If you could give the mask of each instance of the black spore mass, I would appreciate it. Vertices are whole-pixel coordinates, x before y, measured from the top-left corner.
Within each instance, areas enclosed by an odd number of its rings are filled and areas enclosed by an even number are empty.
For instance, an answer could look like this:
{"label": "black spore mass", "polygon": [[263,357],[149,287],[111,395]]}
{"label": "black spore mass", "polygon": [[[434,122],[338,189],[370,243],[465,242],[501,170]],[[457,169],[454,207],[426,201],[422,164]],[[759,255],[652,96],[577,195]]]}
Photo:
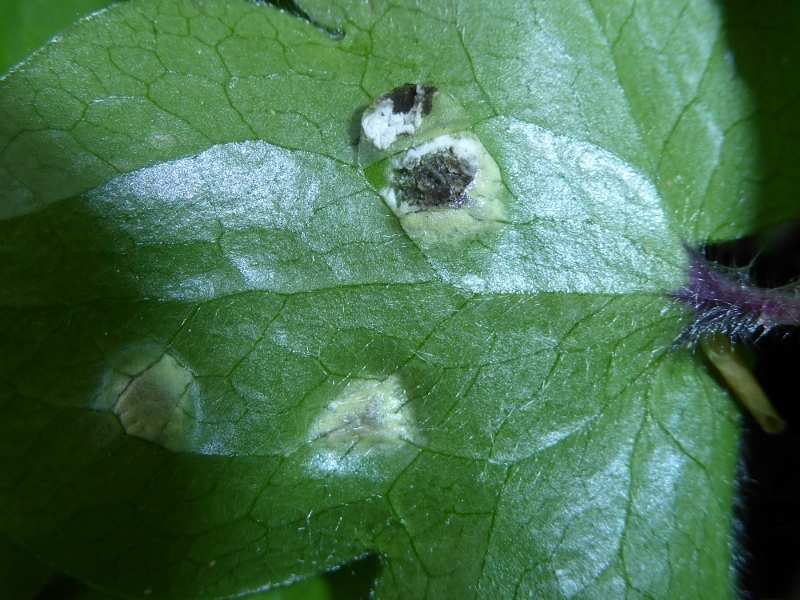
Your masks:
{"label": "black spore mass", "polygon": [[443,207],[458,208],[468,199],[468,191],[474,180],[476,172],[474,166],[456,157],[452,150],[448,149],[421,157],[419,164],[411,168],[399,170],[398,181],[403,200],[409,205],[420,210]]}
{"label": "black spore mass", "polygon": [[421,116],[427,116],[431,112],[433,98],[437,90],[435,86],[427,84],[421,85],[407,83],[396,88],[384,95],[381,99],[392,99],[392,112],[396,114],[400,113],[404,114],[410,112],[418,103],[421,107]]}

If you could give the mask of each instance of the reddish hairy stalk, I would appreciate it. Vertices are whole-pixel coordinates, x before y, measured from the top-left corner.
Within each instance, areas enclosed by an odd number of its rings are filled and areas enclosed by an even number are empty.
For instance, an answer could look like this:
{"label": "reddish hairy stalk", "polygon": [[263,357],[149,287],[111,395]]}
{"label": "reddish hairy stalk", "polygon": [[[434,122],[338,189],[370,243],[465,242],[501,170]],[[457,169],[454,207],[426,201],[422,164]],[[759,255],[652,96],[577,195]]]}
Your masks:
{"label": "reddish hairy stalk", "polygon": [[721,334],[733,341],[749,342],[757,339],[776,327],[800,325],[800,296],[791,288],[763,289],[752,284],[745,270],[728,268],[708,261],[700,253],[687,248],[690,258],[688,272],[689,280],[686,285],[669,295],[694,311],[694,320],[675,341],[679,344],[694,345],[703,338]]}
{"label": "reddish hairy stalk", "polygon": [[729,268],[707,260],[699,253],[687,247],[690,259],[687,284],[669,296],[692,309],[694,316],[693,321],[675,340],[676,345],[699,346],[733,393],[767,433],[781,433],[787,425],[777,413],[757,381],[736,351],[732,342],[750,342],[756,340],[776,327],[800,325],[800,296],[795,292],[797,285],[780,289],[764,289],[753,285],[746,270]]}

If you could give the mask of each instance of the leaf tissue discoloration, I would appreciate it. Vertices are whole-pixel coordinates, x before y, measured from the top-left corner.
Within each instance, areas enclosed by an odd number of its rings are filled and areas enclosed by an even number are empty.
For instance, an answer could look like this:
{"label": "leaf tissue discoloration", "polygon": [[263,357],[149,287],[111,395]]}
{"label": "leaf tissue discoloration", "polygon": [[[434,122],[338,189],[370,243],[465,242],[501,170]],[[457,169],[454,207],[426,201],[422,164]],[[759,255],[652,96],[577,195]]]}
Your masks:
{"label": "leaf tissue discoloration", "polygon": [[319,470],[345,473],[357,468],[367,456],[392,453],[418,438],[414,417],[409,407],[405,390],[397,376],[390,376],[382,380],[358,380],[349,382],[338,396],[329,403],[319,416],[309,432],[309,441],[317,451],[313,463]]}
{"label": "leaf tissue discoloration", "polygon": [[103,383],[98,400],[98,408],[113,410],[126,434],[153,442],[175,451],[183,450],[186,445],[187,434],[194,420],[193,375],[172,356],[166,352],[160,355],[152,349],[136,349],[126,356],[122,368],[109,371]]}
{"label": "leaf tissue discoloration", "polygon": [[494,234],[505,220],[505,204],[501,176],[496,163],[477,136],[467,130],[458,133],[442,135],[427,142],[411,148],[369,168],[367,175],[378,189],[387,204],[397,216],[409,237],[423,248],[467,243]]}

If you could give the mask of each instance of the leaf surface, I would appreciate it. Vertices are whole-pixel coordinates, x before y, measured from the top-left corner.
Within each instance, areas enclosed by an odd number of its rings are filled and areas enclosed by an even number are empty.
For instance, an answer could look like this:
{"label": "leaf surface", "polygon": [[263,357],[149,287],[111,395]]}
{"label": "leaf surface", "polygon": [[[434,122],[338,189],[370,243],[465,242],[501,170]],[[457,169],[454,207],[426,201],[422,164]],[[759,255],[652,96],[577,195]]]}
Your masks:
{"label": "leaf surface", "polygon": [[13,598],[21,600],[33,600],[41,590],[52,573],[47,567],[39,562],[24,550],[9,540],[6,536],[1,536],[0,541],[0,583],[5,598]]}
{"label": "leaf surface", "polygon": [[[0,369],[0,527],[61,569],[100,587],[135,597],[220,598],[310,576],[370,552],[386,556],[377,597],[656,597],[729,596],[733,478],[738,430],[727,395],[690,353],[669,349],[686,320],[663,294],[683,283],[684,243],[751,232],[758,211],[753,106],[730,61],[716,3],[534,2],[303,2],[308,19],[240,0],[136,0],[92,17],[0,81],[0,291],[2,339]],[[418,243],[358,166],[355,133],[361,113],[374,98],[408,81],[430,82],[462,104],[469,127],[499,166],[504,220],[488,235],[432,246]]]}

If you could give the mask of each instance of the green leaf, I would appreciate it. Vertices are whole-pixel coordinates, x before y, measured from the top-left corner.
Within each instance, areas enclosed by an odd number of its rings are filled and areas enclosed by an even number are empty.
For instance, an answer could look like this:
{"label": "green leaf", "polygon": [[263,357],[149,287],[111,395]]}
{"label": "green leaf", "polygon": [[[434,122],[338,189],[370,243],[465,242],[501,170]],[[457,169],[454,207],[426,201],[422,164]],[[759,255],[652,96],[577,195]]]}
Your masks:
{"label": "green leaf", "polygon": [[27,57],[31,53],[70,25],[76,18],[101,9],[111,4],[112,0],[72,0],[65,2],[54,0],[3,0],[0,4],[0,74]]}
{"label": "green leaf", "polygon": [[0,535],[0,598],[5,598],[17,600],[33,600],[52,573],[47,567],[39,562],[23,549],[16,545],[5,536]]}
{"label": "green leaf", "polygon": [[800,4],[759,6],[746,2],[730,2],[728,8],[728,36],[737,67],[747,81],[756,101],[755,117],[759,132],[758,148],[761,168],[758,175],[760,206],[755,225],[763,227],[798,217],[797,195],[800,188],[800,175],[793,167],[800,158],[800,146],[794,143],[800,123],[800,79],[797,74],[800,63]]}
{"label": "green leaf", "polygon": [[[306,578],[371,552],[386,556],[376,597],[681,597],[730,595],[732,499],[738,428],[729,396],[690,352],[669,350],[686,320],[664,295],[683,283],[684,243],[745,235],[765,220],[796,212],[759,203],[754,105],[729,56],[720,6],[710,0],[683,3],[452,1],[303,2],[307,19],[242,0],[135,0],[91,17],[0,81],[0,331],[0,527],[60,569],[92,584],[137,598],[219,598]],[[385,202],[379,181],[392,183],[393,153],[363,170],[354,136],[364,107],[404,82],[431,83],[460,106],[451,133],[474,141],[498,176],[481,175],[467,207],[402,215]]]}

